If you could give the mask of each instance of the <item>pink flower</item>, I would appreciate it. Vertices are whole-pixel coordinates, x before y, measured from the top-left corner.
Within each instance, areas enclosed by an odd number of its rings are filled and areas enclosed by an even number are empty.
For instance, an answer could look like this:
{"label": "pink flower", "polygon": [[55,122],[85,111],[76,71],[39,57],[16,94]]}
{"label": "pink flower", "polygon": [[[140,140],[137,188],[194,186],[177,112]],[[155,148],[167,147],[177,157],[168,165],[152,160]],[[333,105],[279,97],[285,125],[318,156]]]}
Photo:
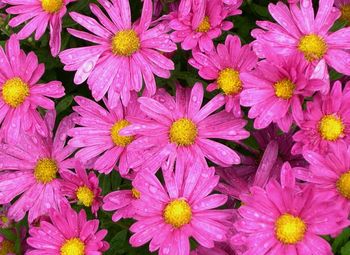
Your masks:
{"label": "pink flower", "polygon": [[78,105],[72,108],[78,113],[79,117],[75,118],[75,122],[81,127],[76,127],[68,132],[72,138],[68,144],[76,148],[82,148],[76,153],[75,157],[84,163],[88,162],[89,160],[93,160],[93,168],[102,173],[110,173],[118,162],[117,168],[122,175],[126,175],[130,167],[127,158],[127,149],[129,145],[136,137],[131,136],[120,136],[119,131],[123,128],[130,125],[132,121],[130,119],[144,116],[139,109],[139,105],[136,100],[137,98],[136,94],[132,94],[130,103],[128,107],[124,107],[118,98],[115,103],[115,108],[111,108],[111,100],[104,100],[107,110],[102,107],[93,101],[83,97],[78,96],[74,98]]}
{"label": "pink flower", "polygon": [[13,222],[8,216],[8,209],[10,208],[11,204],[6,204],[1,207],[0,208],[0,229],[5,228],[10,228],[12,226]]}
{"label": "pink flower", "polygon": [[9,255],[15,255],[15,246],[14,242],[10,241],[0,234],[0,254]]}
{"label": "pink flower", "polygon": [[143,97],[139,98],[141,110],[146,114],[148,118],[135,120],[131,125],[120,131],[120,135],[140,135],[128,147],[130,158],[130,167],[133,168],[139,166],[146,170],[154,172],[161,166],[165,169],[171,169],[176,159],[178,168],[188,159],[192,161],[197,159],[205,164],[205,158],[207,158],[216,164],[223,166],[227,166],[240,163],[240,159],[237,153],[228,147],[210,139],[214,138],[235,141],[247,138],[250,134],[243,128],[246,124],[246,120],[235,118],[232,114],[222,111],[212,114],[225,104],[224,96],[218,95],[202,107],[203,97],[204,91],[201,83],[196,83],[192,89],[186,89],[180,86],[177,86],[175,99],[166,93],[158,96],[158,101],[153,98]]}
{"label": "pink flower", "polygon": [[243,219],[236,222],[235,226],[240,233],[235,236],[236,239],[242,238],[246,240],[248,251],[244,254],[249,255],[254,254],[265,255],[269,254],[302,255],[308,254],[313,255],[320,254],[325,255],[329,255],[333,254],[329,243],[320,236],[323,235],[328,235],[336,232],[349,225],[348,216],[341,208],[332,201],[327,201],[315,191],[312,185],[306,185],[301,190],[296,189],[293,171],[287,162],[281,169],[285,174],[281,176],[282,186],[274,179],[267,184],[265,189],[258,187],[252,187],[250,190],[252,194],[242,195],[241,199],[244,205],[237,210]]}
{"label": "pink flower", "polygon": [[274,4],[269,4],[269,11],[278,24],[272,23],[268,21],[258,21],[257,24],[263,29],[256,29],[252,31],[252,36],[257,39],[253,44],[256,52],[259,57],[264,58],[266,54],[271,51],[279,55],[288,56],[301,55],[308,61],[311,66],[315,66],[320,60],[325,60],[328,65],[341,73],[349,75],[350,71],[349,63],[350,61],[350,55],[347,51],[350,47],[350,28],[344,28],[332,33],[330,30],[334,23],[340,16],[340,12],[337,8],[333,7],[334,0],[319,0],[319,9],[315,18],[312,0],[303,0],[300,5],[295,4],[291,4],[289,8],[281,2]]}
{"label": "pink flower", "polygon": [[341,13],[341,19],[346,22],[349,23],[350,19],[350,1],[348,0],[334,0],[334,5],[338,8],[340,9]]}
{"label": "pink flower", "polygon": [[4,134],[5,139],[10,142],[17,142],[20,136],[23,131],[31,131],[33,134],[36,130],[40,135],[47,136],[49,131],[45,127],[44,122],[37,109],[39,107],[50,110],[54,109],[54,102],[47,97],[58,98],[64,96],[64,88],[60,81],[54,81],[44,84],[38,84],[39,80],[44,73],[45,69],[44,64],[38,64],[38,60],[35,54],[31,52],[27,55],[20,49],[20,45],[14,34],[6,43],[5,51],[0,46],[0,89],[1,93],[0,102],[0,116],[1,130]]}
{"label": "pink flower", "polygon": [[187,50],[191,50],[198,47],[202,51],[211,51],[214,47],[213,40],[221,35],[223,29],[225,31],[232,29],[233,25],[231,21],[224,21],[229,15],[229,11],[225,9],[222,0],[201,0],[197,1],[193,0],[181,0],[176,16],[169,24],[169,25],[174,31],[171,35],[172,40],[177,43],[181,42],[182,49]]}
{"label": "pink flower", "polygon": [[99,186],[99,181],[96,175],[91,171],[88,174],[87,172],[80,163],[77,163],[75,167],[75,173],[69,171],[61,172],[62,182],[62,193],[72,201],[77,203],[86,207],[91,207],[91,210],[96,216],[100,206],[101,206],[103,197],[101,195],[102,190]]}
{"label": "pink flower", "polygon": [[225,96],[226,106],[225,108],[227,112],[232,112],[237,117],[241,117],[242,114],[240,106],[240,95],[243,85],[240,76],[243,73],[251,71],[256,65],[258,59],[248,44],[242,47],[239,37],[230,35],[228,35],[225,40],[225,44],[218,44],[216,51],[215,48],[211,52],[203,53],[196,50],[193,51],[193,58],[189,60],[190,64],[199,70],[199,74],[202,78],[215,81],[208,85],[207,90],[210,92],[218,88]]}
{"label": "pink flower", "polygon": [[287,133],[293,123],[299,124],[303,118],[302,105],[305,97],[311,96],[315,91],[327,91],[328,87],[327,83],[320,79],[313,78],[314,74],[307,71],[307,63],[299,56],[288,57],[284,58],[276,55],[270,55],[268,60],[259,62],[256,70],[250,73],[242,73],[241,78],[244,85],[240,97],[240,101],[241,105],[251,107],[248,114],[249,118],[254,119],[254,128],[261,129],[267,127],[271,122],[276,123],[285,132]]}
{"label": "pink flower", "polygon": [[140,199],[136,201],[136,205],[138,216],[135,223],[130,227],[130,231],[135,233],[130,239],[130,243],[134,246],[138,247],[150,241],[149,250],[153,252],[159,249],[159,254],[170,254],[174,255],[185,254],[189,254],[190,250],[189,238],[192,237],[201,245],[207,248],[214,248],[214,241],[225,241],[228,222],[232,210],[221,210],[213,209],[225,204],[227,199],[226,195],[216,194],[209,195],[218,182],[218,177],[214,175],[214,168],[203,168],[202,164],[197,162],[192,162],[190,167],[185,168],[171,176],[164,176],[165,180],[164,186],[160,182],[155,175],[145,171],[139,173],[136,177],[133,183],[136,189],[140,191],[141,195]]}
{"label": "pink flower", "polygon": [[161,25],[150,28],[152,17],[152,0],[145,0],[140,20],[131,25],[131,16],[129,2],[128,0],[120,0],[111,2],[107,0],[99,0],[99,2],[104,8],[111,19],[108,18],[98,6],[94,4],[90,4],[90,8],[93,14],[98,18],[99,22],[92,18],[75,12],[70,13],[71,17],[78,23],[91,32],[91,33],[84,32],[73,29],[67,29],[74,36],[98,45],[70,49],[63,51],[60,55],[60,59],[65,65],[65,70],[70,71],[77,71],[74,80],[74,84],[82,84],[86,79],[90,89],[95,100],[100,101],[108,90],[108,97],[113,101],[120,96],[124,105],[128,104],[131,90],[141,91],[143,80],[150,95],[155,94],[156,86],[154,74],[163,78],[170,78],[170,70],[174,70],[174,66],[173,62],[160,53],[176,51],[176,46],[170,39],[163,25]]}
{"label": "pink flower", "polygon": [[42,220],[39,227],[32,227],[29,231],[30,236],[27,240],[27,242],[31,247],[26,253],[26,255],[48,254],[53,255],[71,254],[78,255],[89,254],[102,255],[104,251],[108,250],[109,244],[103,240],[107,234],[107,230],[98,230],[99,220],[87,220],[86,211],[82,210],[78,213],[76,212],[67,205],[62,205],[62,209],[59,211],[51,210],[50,215],[50,221]]}
{"label": "pink flower", "polygon": [[350,211],[350,147],[343,143],[329,145],[331,146],[327,154],[323,155],[312,151],[305,151],[303,154],[304,158],[310,163],[309,169],[301,168],[297,168],[296,174],[297,178],[307,182],[315,184],[316,191],[323,199],[339,205],[343,211],[349,213]]}
{"label": "pink flower", "polygon": [[330,144],[340,143],[344,142],[348,144],[350,143],[350,94],[350,83],[347,83],[343,91],[342,90],[341,82],[336,82],[333,86],[331,92],[326,95],[316,95],[313,102],[308,102],[306,111],[304,114],[304,120],[300,124],[300,129],[293,137],[296,143],[294,145],[292,149],[293,154],[301,153],[305,150],[312,150],[324,154],[327,152]]}
{"label": "pink flower", "polygon": [[[22,134],[21,138],[17,144],[8,144],[4,143],[0,145],[0,156],[2,160],[0,166],[0,204],[6,204],[19,197],[10,207],[8,213],[9,218],[19,221],[24,218],[27,211],[29,224],[39,216],[47,214],[51,208],[59,209],[61,202],[67,202],[60,190],[62,186],[57,175],[60,173],[74,167],[74,159],[67,158],[74,152],[74,149],[65,145],[67,136],[66,131],[74,126],[71,115],[62,120],[58,127],[54,139],[51,135],[46,138],[40,136],[26,135]],[[46,122],[49,130],[53,130],[55,117],[55,112],[50,112],[46,114]]]}
{"label": "pink flower", "polygon": [[61,44],[62,19],[67,11],[67,5],[74,0],[32,0],[28,1],[24,0],[2,0],[2,2],[13,6],[6,9],[7,13],[17,15],[9,21],[9,26],[16,27],[27,21],[26,25],[19,31],[18,38],[22,40],[30,36],[35,31],[35,40],[39,40],[45,32],[48,25],[50,29],[50,40],[49,42],[51,50],[51,54],[55,57],[60,52]]}
{"label": "pink flower", "polygon": [[243,12],[238,8],[242,5],[243,1],[244,0],[223,0],[221,1],[225,4],[225,8],[229,11],[229,16],[232,16],[239,15]]}

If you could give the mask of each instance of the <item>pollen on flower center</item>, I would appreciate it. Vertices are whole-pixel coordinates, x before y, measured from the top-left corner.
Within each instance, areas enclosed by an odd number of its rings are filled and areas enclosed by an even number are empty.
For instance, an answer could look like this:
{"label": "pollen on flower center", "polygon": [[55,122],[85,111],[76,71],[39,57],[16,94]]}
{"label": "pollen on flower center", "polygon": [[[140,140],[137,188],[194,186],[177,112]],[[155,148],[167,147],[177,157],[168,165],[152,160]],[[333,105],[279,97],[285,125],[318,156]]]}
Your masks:
{"label": "pollen on flower center", "polygon": [[341,12],[341,19],[346,21],[350,21],[350,4],[345,4],[340,8]]}
{"label": "pollen on flower center", "polygon": [[239,76],[239,72],[234,70],[235,69],[227,68],[219,72],[219,75],[217,79],[218,88],[219,88],[227,95],[234,95],[239,93],[242,89],[242,84]]}
{"label": "pollen on flower center", "polygon": [[313,34],[309,34],[301,38],[299,42],[298,49],[303,53],[305,58],[309,61],[312,61],[320,59],[326,54],[327,50],[327,45],[323,38],[317,35]]}
{"label": "pollen on flower center", "polygon": [[347,172],[341,175],[336,184],[337,189],[340,194],[347,199],[350,199],[350,171]]}
{"label": "pollen on flower center", "polygon": [[293,83],[288,79],[282,79],[274,84],[275,95],[280,98],[286,100],[290,99],[293,95],[296,85]]}
{"label": "pollen on flower center", "polygon": [[192,215],[192,211],[190,206],[185,200],[181,199],[176,199],[169,203],[168,203],[163,212],[163,217],[166,223],[170,224],[171,225],[175,228],[179,228],[187,224],[191,221]]}
{"label": "pollen on flower center", "polygon": [[62,8],[63,4],[63,0],[42,0],[42,6],[43,10],[44,10],[49,13],[54,13],[58,11]]}
{"label": "pollen on flower center", "polygon": [[13,242],[7,240],[3,240],[0,244],[0,255],[5,255],[15,253],[15,249],[14,244]]}
{"label": "pollen on flower center", "polygon": [[86,186],[85,185],[80,187],[79,187],[76,192],[76,194],[78,201],[79,204],[83,204],[84,206],[89,207],[93,204],[94,198],[94,194],[92,190]]}
{"label": "pollen on flower center", "polygon": [[170,129],[169,135],[170,139],[171,142],[181,146],[188,146],[193,144],[194,143],[197,136],[197,128],[194,122],[189,119],[185,118],[183,118],[173,122],[173,123]]}
{"label": "pollen on flower center", "polygon": [[56,176],[58,169],[57,165],[55,161],[49,158],[41,158],[43,159],[39,159],[35,167],[34,171],[34,175],[37,181],[45,184],[51,182],[54,178],[55,180]]}
{"label": "pollen on flower center", "polygon": [[140,39],[136,32],[132,29],[128,30],[122,30],[116,33],[112,40],[112,52],[117,55],[124,56],[129,56],[136,52],[140,47]]}
{"label": "pollen on flower center", "polygon": [[135,188],[133,186],[132,190],[131,188],[132,196],[134,199],[139,199],[141,197],[141,193]]}
{"label": "pollen on flower center", "polygon": [[2,95],[4,102],[10,106],[15,108],[21,105],[29,95],[29,86],[18,77],[14,78],[10,79],[5,82],[2,87]]}
{"label": "pollen on flower center", "polygon": [[113,141],[115,145],[122,147],[126,147],[128,145],[133,141],[134,137],[132,136],[123,136],[119,135],[119,131],[124,128],[130,125],[130,124],[127,120],[123,119],[124,120],[117,121],[113,126],[111,129],[111,136]]}
{"label": "pollen on flower center", "polygon": [[84,255],[85,253],[85,246],[83,242],[78,238],[72,238],[70,239],[65,241],[60,250],[60,255]]}
{"label": "pollen on flower center", "polygon": [[344,135],[343,132],[345,128],[343,123],[341,119],[340,118],[333,115],[324,115],[320,121],[319,122],[319,132],[321,136],[324,140],[332,141],[336,140]]}
{"label": "pollen on flower center", "polygon": [[209,31],[211,27],[210,20],[208,16],[205,16],[204,18],[196,30],[197,32],[201,32],[204,33]]}
{"label": "pollen on flower center", "polygon": [[287,213],[282,215],[277,219],[277,220],[275,224],[275,233],[278,240],[284,244],[295,244],[302,240],[305,234],[306,230],[306,225],[304,221],[300,218]]}

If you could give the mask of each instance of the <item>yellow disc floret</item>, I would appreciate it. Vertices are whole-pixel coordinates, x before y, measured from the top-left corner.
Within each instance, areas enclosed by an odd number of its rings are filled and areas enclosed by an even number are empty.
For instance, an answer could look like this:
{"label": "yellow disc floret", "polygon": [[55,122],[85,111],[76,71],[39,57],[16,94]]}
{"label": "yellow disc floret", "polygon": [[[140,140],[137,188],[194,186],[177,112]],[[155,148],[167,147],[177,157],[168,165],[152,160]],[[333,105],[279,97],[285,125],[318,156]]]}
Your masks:
{"label": "yellow disc floret", "polygon": [[306,225],[304,221],[300,218],[287,213],[282,215],[277,219],[277,220],[275,224],[275,234],[277,239],[284,244],[295,244],[302,240],[304,237],[306,230]]}
{"label": "yellow disc floret", "polygon": [[298,48],[304,55],[305,59],[306,59],[311,62],[312,61],[321,59],[326,53],[327,51],[327,45],[323,38],[317,35],[313,34],[309,34],[301,38],[299,42]]}
{"label": "yellow disc floret", "polygon": [[43,158],[38,160],[34,170],[34,175],[37,181],[44,184],[51,182],[52,180],[56,178],[56,173],[57,175],[58,168],[55,160],[48,158]]}
{"label": "yellow disc floret", "polygon": [[239,93],[242,89],[242,84],[239,76],[239,72],[234,70],[235,69],[227,68],[219,72],[219,75],[217,79],[218,88],[222,90],[224,94],[229,95],[234,95]]}
{"label": "yellow disc floret", "polygon": [[140,46],[140,39],[137,33],[132,29],[128,30],[122,30],[116,33],[112,40],[112,51],[115,55],[126,56],[130,56],[138,50],[139,50]]}
{"label": "yellow disc floret", "polygon": [[181,199],[176,199],[169,203],[168,203],[163,212],[163,217],[166,223],[171,225],[175,228],[179,228],[187,224],[191,221],[192,215],[191,207],[190,206],[185,200]]}
{"label": "yellow disc floret", "polygon": [[132,190],[131,188],[132,196],[134,199],[139,199],[141,197],[141,193],[135,188],[133,186]]}
{"label": "yellow disc floret", "polygon": [[87,207],[89,207],[93,204],[94,198],[95,197],[93,192],[91,189],[84,185],[84,186],[79,187],[76,192],[76,195],[78,200],[78,204],[82,204]]}
{"label": "yellow disc floret", "polygon": [[341,6],[340,11],[341,9],[341,19],[345,21],[348,21],[349,23],[350,19],[350,4],[343,4],[345,5]]}
{"label": "yellow disc floret", "polygon": [[43,10],[51,14],[56,12],[60,10],[63,6],[63,0],[42,0],[42,2],[41,2]]}
{"label": "yellow disc floret", "polygon": [[14,244],[13,242],[7,240],[3,240],[0,244],[0,255],[7,255],[13,253],[15,253],[15,249]]}
{"label": "yellow disc floret", "polygon": [[180,146],[188,146],[193,144],[194,143],[197,136],[197,128],[194,122],[189,119],[185,118],[183,118],[173,122],[173,123],[170,129],[169,136],[171,142],[176,144]]}
{"label": "yellow disc floret", "polygon": [[85,253],[85,246],[83,242],[78,238],[71,238],[73,239],[66,240],[64,244],[62,246],[60,250],[60,255],[84,255]]}
{"label": "yellow disc floret", "polygon": [[29,95],[29,89],[28,85],[19,78],[15,76],[15,78],[10,79],[5,82],[2,87],[2,96],[5,103],[10,106],[15,108],[21,105]]}
{"label": "yellow disc floret", "polygon": [[134,137],[132,136],[123,136],[119,135],[119,131],[124,128],[130,125],[130,124],[127,120],[123,119],[123,120],[118,121],[115,123],[111,129],[111,137],[115,145],[121,147],[125,147],[131,143],[133,141]]}
{"label": "yellow disc floret", "polygon": [[324,140],[332,141],[336,140],[344,135],[343,132],[345,128],[343,123],[341,119],[339,117],[332,115],[324,115],[320,121],[319,120],[319,125],[318,129],[321,136]]}
{"label": "yellow disc floret", "polygon": [[341,175],[336,184],[337,189],[340,194],[347,199],[349,199],[350,201],[350,171],[347,172]]}
{"label": "yellow disc floret", "polygon": [[293,83],[288,79],[282,79],[274,84],[275,95],[280,98],[286,100],[290,99],[293,95],[296,85]]}
{"label": "yellow disc floret", "polygon": [[208,16],[205,16],[204,18],[196,30],[198,32],[202,32],[204,33],[209,31],[211,27],[210,20]]}

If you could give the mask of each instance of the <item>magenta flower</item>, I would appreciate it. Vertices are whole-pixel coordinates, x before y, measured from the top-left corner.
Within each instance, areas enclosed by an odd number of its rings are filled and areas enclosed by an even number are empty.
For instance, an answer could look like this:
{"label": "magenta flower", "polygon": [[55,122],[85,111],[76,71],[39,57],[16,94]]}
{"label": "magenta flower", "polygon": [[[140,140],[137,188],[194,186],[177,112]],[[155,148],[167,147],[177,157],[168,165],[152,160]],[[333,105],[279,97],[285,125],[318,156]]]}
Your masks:
{"label": "magenta flower", "polygon": [[8,216],[8,211],[11,205],[12,204],[6,204],[1,207],[0,208],[0,229],[6,228],[10,228],[12,226],[13,222]]}
{"label": "magenta flower", "polygon": [[219,177],[214,175],[216,169],[212,168],[203,168],[202,164],[197,162],[192,162],[191,166],[180,171],[170,176],[165,176],[165,185],[161,184],[155,175],[145,171],[139,173],[136,177],[133,183],[135,187],[141,194],[141,198],[135,202],[138,215],[135,223],[130,227],[130,231],[135,233],[130,239],[130,243],[134,246],[138,247],[150,241],[149,250],[153,252],[159,249],[159,254],[189,254],[190,250],[189,238],[192,237],[201,245],[207,248],[214,248],[214,241],[225,241],[229,223],[228,219],[232,213],[231,210],[221,210],[213,209],[225,204],[227,199],[226,195],[216,194],[209,195],[218,182]]}
{"label": "magenta flower", "polygon": [[91,210],[96,216],[100,206],[102,205],[102,200],[103,198],[101,194],[102,189],[99,186],[99,181],[96,175],[91,171],[88,174],[82,164],[77,163],[75,167],[75,172],[69,171],[61,172],[62,182],[62,188],[61,188],[63,195],[72,201],[77,203],[86,207],[91,207]]}
{"label": "magenta flower", "polygon": [[263,29],[254,29],[251,35],[257,39],[253,44],[254,49],[259,57],[264,58],[269,51],[273,52],[279,55],[288,56],[301,55],[311,66],[315,66],[319,61],[324,59],[329,66],[341,73],[349,75],[350,71],[349,63],[350,61],[350,55],[347,51],[350,47],[349,41],[350,39],[350,28],[344,28],[332,33],[330,30],[334,23],[340,16],[340,12],[337,8],[333,7],[334,0],[319,0],[319,9],[315,18],[312,0],[303,0],[300,5],[295,4],[291,4],[289,8],[281,2],[274,4],[269,4],[269,11],[278,24],[272,23],[268,21],[258,21],[257,24]]}
{"label": "magenta flower", "polygon": [[308,102],[306,111],[304,114],[304,121],[300,123],[300,129],[293,137],[296,143],[294,145],[292,149],[292,153],[295,154],[301,153],[305,150],[312,150],[324,154],[328,151],[329,144],[340,143],[344,142],[348,144],[350,143],[350,111],[350,100],[349,102],[350,94],[350,83],[347,83],[343,91],[342,90],[341,82],[336,82],[333,86],[331,92],[328,94],[323,96],[319,94],[314,97],[314,102]]}
{"label": "magenta flower", "polygon": [[108,250],[109,244],[103,240],[107,234],[107,230],[98,230],[99,224],[99,220],[87,220],[86,211],[82,210],[78,213],[72,209],[67,205],[62,205],[62,209],[59,211],[51,210],[50,215],[50,221],[46,220],[42,220],[39,227],[32,227],[29,231],[30,237],[26,240],[30,247],[26,254],[29,255],[47,254],[54,255],[82,255],[87,254],[102,255],[104,251]]}
{"label": "magenta flower", "polygon": [[261,129],[266,127],[273,122],[277,124],[284,132],[288,132],[293,123],[301,124],[303,117],[302,105],[305,97],[311,96],[315,91],[328,91],[328,84],[320,79],[313,78],[314,73],[307,72],[307,63],[299,56],[288,57],[284,58],[276,55],[270,55],[268,60],[262,61],[258,63],[258,67],[252,73],[242,73],[241,78],[244,85],[240,97],[240,101],[241,105],[251,107],[248,114],[249,118],[254,119],[254,128]]}
{"label": "magenta flower", "polygon": [[240,233],[233,238],[246,240],[248,250],[245,254],[249,254],[269,255],[267,254],[303,255],[307,254],[314,255],[318,254],[327,255],[332,254],[331,248],[328,242],[321,237],[321,235],[328,235],[336,232],[349,225],[348,216],[340,207],[333,202],[326,201],[314,190],[312,185],[305,185],[302,190],[296,189],[295,182],[290,166],[287,162],[283,167],[282,172],[287,174],[281,176],[282,186],[274,179],[267,184],[265,189],[258,187],[252,187],[250,190],[252,194],[242,195],[241,199],[244,205],[237,210],[242,218],[234,224]]}
{"label": "magenta flower", "polygon": [[211,140],[212,138],[223,139],[231,141],[237,141],[248,137],[249,133],[243,128],[246,124],[245,120],[238,118],[224,111],[212,114],[225,104],[224,96],[218,95],[202,107],[203,97],[204,91],[201,83],[196,83],[192,89],[186,89],[177,85],[176,96],[175,100],[168,94],[159,95],[158,101],[153,98],[143,97],[139,98],[141,110],[147,115],[147,118],[135,120],[133,124],[121,130],[120,135],[140,135],[128,146],[131,168],[138,166],[153,172],[157,171],[161,165],[165,169],[170,169],[174,164],[177,159],[177,166],[181,166],[190,156],[192,161],[197,159],[205,164],[205,158],[207,158],[216,164],[223,166],[227,166],[240,163],[240,159],[237,153],[223,144]]}
{"label": "magenta flower", "polygon": [[6,13],[17,15],[9,21],[9,26],[16,27],[27,21],[30,21],[18,32],[18,38],[22,40],[30,36],[35,31],[35,40],[40,40],[49,25],[50,31],[50,39],[49,43],[52,55],[56,57],[60,51],[61,45],[62,17],[67,13],[67,5],[74,0],[33,0],[29,1],[23,0],[2,0],[2,2],[13,6],[6,9]]}
{"label": "magenta flower", "polygon": [[233,27],[233,23],[229,21],[224,21],[229,15],[229,11],[225,9],[222,0],[201,0],[197,1],[193,0],[181,0],[176,16],[170,21],[169,26],[175,31],[170,35],[173,41],[181,44],[182,49],[187,50],[191,50],[198,47],[202,51],[211,51],[214,47],[213,40],[221,35],[223,29],[225,32]]}
{"label": "magenta flower", "polygon": [[114,102],[115,108],[111,108],[111,100],[104,100],[107,110],[102,107],[93,101],[83,97],[77,96],[75,99],[79,106],[73,107],[74,111],[78,113],[79,117],[75,118],[75,122],[81,127],[76,127],[67,133],[72,137],[68,144],[76,148],[82,148],[76,153],[75,157],[82,162],[85,163],[92,159],[94,169],[102,173],[110,173],[118,162],[117,168],[122,175],[126,175],[130,167],[127,158],[128,153],[126,149],[135,138],[132,136],[120,136],[119,131],[125,127],[131,125],[130,118],[142,117],[143,115],[139,109],[139,105],[136,100],[137,98],[136,94],[132,94],[130,103],[128,107],[124,107],[119,99]]}
{"label": "magenta flower", "polygon": [[190,64],[199,70],[199,75],[206,80],[215,80],[207,86],[207,90],[210,92],[218,88],[225,96],[226,105],[225,108],[228,113],[232,111],[235,117],[241,117],[242,114],[240,106],[240,92],[242,91],[243,85],[240,76],[243,73],[251,71],[257,65],[257,57],[248,44],[242,47],[239,37],[230,35],[228,35],[225,40],[225,44],[218,44],[216,51],[215,49],[210,52],[204,53],[193,50],[193,58],[189,60]]}
{"label": "magenta flower", "polygon": [[3,236],[0,233],[0,254],[9,255],[16,255],[15,250],[15,244],[11,241],[7,239]]}
{"label": "magenta flower", "polygon": [[[19,221],[24,218],[27,211],[29,224],[37,218],[48,213],[51,208],[58,209],[62,202],[68,203],[61,192],[61,183],[57,177],[59,173],[74,167],[74,159],[67,158],[75,151],[71,147],[65,146],[67,130],[74,126],[72,115],[63,119],[58,127],[54,139],[50,136],[44,138],[40,136],[26,135],[22,134],[21,138],[17,144],[8,144],[4,143],[0,145],[0,156],[2,160],[0,166],[0,204],[6,204],[19,197],[10,207],[8,213],[9,218]],[[53,129],[55,118],[55,113],[49,112],[46,116],[46,122],[49,130]]]}
{"label": "magenta flower", "polygon": [[47,136],[48,132],[42,118],[37,110],[38,106],[50,110],[54,109],[54,102],[47,97],[58,98],[64,96],[64,88],[60,81],[54,81],[44,84],[38,82],[42,75],[44,74],[45,68],[43,64],[38,64],[37,56],[31,51],[27,56],[20,48],[20,44],[14,34],[6,43],[5,51],[0,46],[0,89],[1,93],[0,102],[0,116],[1,130],[4,134],[5,139],[10,142],[16,142],[20,137],[22,131],[38,132],[40,135]]}
{"label": "magenta flower", "polygon": [[155,94],[156,86],[154,74],[163,78],[169,78],[170,74],[169,70],[173,70],[174,66],[173,62],[160,53],[176,51],[176,46],[170,39],[163,25],[161,25],[150,28],[150,24],[152,20],[152,0],[145,0],[140,20],[131,25],[131,16],[129,2],[128,0],[109,1],[99,0],[99,3],[103,6],[110,18],[108,18],[98,6],[94,4],[90,4],[90,8],[92,12],[98,19],[100,23],[90,17],[74,12],[70,13],[71,17],[78,23],[91,32],[91,33],[84,32],[73,29],[67,29],[74,36],[98,45],[69,49],[64,51],[60,54],[60,58],[67,71],[77,71],[74,80],[74,84],[82,84],[86,79],[90,89],[95,100],[100,101],[108,91],[108,96],[111,100],[120,96],[125,107],[128,104],[131,90],[140,91],[144,80],[149,95]]}

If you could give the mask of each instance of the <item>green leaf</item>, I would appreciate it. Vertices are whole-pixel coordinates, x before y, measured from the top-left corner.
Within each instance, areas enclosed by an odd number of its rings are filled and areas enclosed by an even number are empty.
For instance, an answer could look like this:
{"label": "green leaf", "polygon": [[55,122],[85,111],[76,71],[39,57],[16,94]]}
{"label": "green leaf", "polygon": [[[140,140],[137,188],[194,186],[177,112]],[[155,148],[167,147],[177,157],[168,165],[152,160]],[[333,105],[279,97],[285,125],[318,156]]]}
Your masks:
{"label": "green leaf", "polygon": [[57,115],[58,115],[70,107],[73,101],[73,97],[72,95],[68,95],[66,96],[57,104],[56,109]]}
{"label": "green leaf", "polygon": [[345,246],[344,245],[341,249],[341,253],[339,254],[344,255],[349,255],[350,253],[350,241],[346,243]]}
{"label": "green leaf", "polygon": [[8,240],[13,242],[15,241],[17,237],[15,231],[14,233],[13,229],[0,229],[0,234],[1,234]]}
{"label": "green leaf", "polygon": [[349,240],[350,236],[350,229],[348,228],[347,228],[343,230],[343,231],[340,235],[336,237],[332,244],[332,249],[334,254],[336,254],[345,243]]}
{"label": "green leaf", "polygon": [[122,230],[119,232],[111,239],[110,244],[110,249],[104,254],[108,255],[123,254],[124,251],[123,250],[125,242],[127,242],[127,235],[128,231],[125,229],[126,230]]}

